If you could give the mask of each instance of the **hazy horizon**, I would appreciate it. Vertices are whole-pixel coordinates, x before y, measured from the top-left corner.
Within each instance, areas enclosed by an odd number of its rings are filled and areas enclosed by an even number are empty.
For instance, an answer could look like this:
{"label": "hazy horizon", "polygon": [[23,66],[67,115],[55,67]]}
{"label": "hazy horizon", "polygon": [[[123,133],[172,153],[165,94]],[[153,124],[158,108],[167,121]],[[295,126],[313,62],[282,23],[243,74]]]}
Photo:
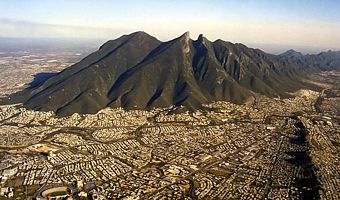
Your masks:
{"label": "hazy horizon", "polygon": [[77,38],[96,39],[104,41],[116,38],[122,35],[137,31],[144,31],[161,40],[166,41],[176,37],[187,31],[191,32],[191,38],[195,39],[201,32],[211,41],[219,39],[236,43],[242,43],[254,48],[259,48],[270,53],[278,53],[291,48],[306,53],[315,53],[329,49],[340,50],[340,39],[338,35],[340,31],[340,3],[329,0],[321,1],[309,0],[295,1],[297,0],[279,1],[259,0],[232,1],[213,0],[208,2],[188,0],[184,2],[178,1],[158,1],[152,0],[145,2],[133,0],[128,0],[123,2],[111,0],[94,1],[90,0],[76,0],[70,1],[62,0],[50,1],[28,0],[24,1],[14,0],[5,0],[0,2],[0,37],[21,38]]}
{"label": "hazy horizon", "polygon": [[[94,48],[98,48],[102,45],[109,40],[116,39],[118,37],[106,38],[74,38],[70,37],[58,38],[52,38],[44,37],[40,38],[34,37],[36,38],[22,37],[0,37],[0,51],[4,51],[9,46],[11,50],[18,49],[16,45],[20,44],[21,47],[29,47],[38,48],[44,46],[50,48],[52,47],[67,48],[71,47],[75,49],[75,48],[83,46],[91,46]],[[278,45],[272,44],[250,43],[242,43],[251,48],[260,49],[268,53],[277,55],[285,52],[291,49],[300,52],[304,54],[317,54],[321,52],[329,51],[330,50],[335,51],[339,51],[340,49],[336,49],[319,47],[304,46],[292,45]],[[160,40],[164,42],[174,39],[172,38]],[[231,41],[225,40],[229,42],[238,43],[234,41]],[[196,38],[191,37],[194,41]],[[7,47],[3,45],[6,43]],[[129,32],[125,34],[130,34]],[[182,33],[178,35],[179,37]],[[209,38],[206,39],[210,40]]]}

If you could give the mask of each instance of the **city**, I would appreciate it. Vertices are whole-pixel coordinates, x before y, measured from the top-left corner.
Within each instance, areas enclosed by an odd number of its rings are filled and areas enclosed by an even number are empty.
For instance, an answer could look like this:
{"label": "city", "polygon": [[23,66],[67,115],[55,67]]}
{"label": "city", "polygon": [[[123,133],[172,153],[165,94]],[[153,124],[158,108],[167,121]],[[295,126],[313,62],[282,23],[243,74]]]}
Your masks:
{"label": "city", "polygon": [[325,83],[329,89],[324,93],[302,90],[296,93],[296,97],[287,99],[274,99],[258,95],[252,105],[238,105],[226,102],[216,102],[204,105],[202,109],[193,112],[181,111],[181,107],[157,108],[149,111],[133,110],[128,111],[118,108],[106,108],[95,114],[76,114],[66,117],[58,117],[52,112],[43,112],[28,110],[17,104],[0,106],[1,135],[0,146],[1,198],[25,199],[31,197],[38,199],[69,197],[76,199],[88,198],[99,199],[162,199],[167,198],[182,199],[313,199],[317,197],[323,199],[340,199],[338,190],[340,177],[339,170],[339,102],[339,87],[339,72],[330,71],[315,75],[313,80]]}

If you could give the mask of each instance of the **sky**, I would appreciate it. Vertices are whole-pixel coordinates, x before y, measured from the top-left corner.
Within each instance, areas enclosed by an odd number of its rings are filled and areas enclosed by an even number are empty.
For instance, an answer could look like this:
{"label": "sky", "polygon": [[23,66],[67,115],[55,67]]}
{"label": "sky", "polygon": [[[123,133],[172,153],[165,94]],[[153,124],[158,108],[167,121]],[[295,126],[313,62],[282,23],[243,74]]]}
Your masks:
{"label": "sky", "polygon": [[340,1],[334,0],[209,0],[71,0],[0,0],[0,37],[49,38],[97,38],[103,40],[113,39],[121,35],[141,30],[146,32],[164,41],[177,37],[189,30],[192,39],[195,39],[201,32],[210,40],[222,39],[236,43],[241,43],[274,51],[283,48],[293,48],[307,52],[330,49],[340,50]]}

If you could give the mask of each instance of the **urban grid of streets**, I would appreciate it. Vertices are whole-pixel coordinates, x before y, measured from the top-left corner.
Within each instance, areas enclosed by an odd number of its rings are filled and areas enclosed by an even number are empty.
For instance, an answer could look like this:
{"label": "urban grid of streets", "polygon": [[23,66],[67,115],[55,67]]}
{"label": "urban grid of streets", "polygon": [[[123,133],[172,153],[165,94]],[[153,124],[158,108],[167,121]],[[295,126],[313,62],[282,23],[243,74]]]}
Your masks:
{"label": "urban grid of streets", "polygon": [[206,105],[202,109],[195,112],[181,112],[181,108],[168,108],[145,111],[136,110],[126,111],[119,109],[106,108],[95,114],[81,115],[77,114],[67,117],[57,117],[51,112],[40,112],[27,110],[19,104],[0,106],[0,199],[25,199],[29,197],[44,199],[46,191],[66,189],[52,193],[56,196],[77,199],[113,199],[117,198],[136,199],[316,199],[340,199],[339,138],[339,117],[340,73],[331,71],[314,75],[312,79],[317,83],[323,83],[324,90],[320,93],[306,90],[297,91],[295,99],[272,99],[258,95],[252,105],[237,105],[226,102],[216,102]]}

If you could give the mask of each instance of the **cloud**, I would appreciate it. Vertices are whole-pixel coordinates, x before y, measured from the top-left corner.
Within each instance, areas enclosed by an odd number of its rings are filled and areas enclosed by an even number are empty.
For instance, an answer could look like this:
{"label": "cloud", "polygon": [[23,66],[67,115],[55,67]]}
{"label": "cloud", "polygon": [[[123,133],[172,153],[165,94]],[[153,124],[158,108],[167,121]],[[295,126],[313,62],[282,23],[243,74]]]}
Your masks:
{"label": "cloud", "polygon": [[234,23],[229,25],[231,30],[229,33],[238,40],[242,40],[246,42],[263,43],[267,43],[281,45],[298,45],[303,46],[337,48],[340,46],[340,40],[338,36],[340,32],[340,25],[334,24],[330,24],[318,22],[291,22],[287,23],[253,23],[245,24],[247,23],[239,24]]}
{"label": "cloud", "polygon": [[[186,31],[190,31],[193,40],[202,32],[209,40],[222,39],[227,41],[236,42],[247,44],[269,44],[264,46],[271,50],[270,45],[282,46],[289,48],[299,47],[307,52],[312,49],[331,49],[338,50],[340,46],[340,40],[338,36],[340,32],[340,25],[320,22],[301,22],[297,21],[291,22],[269,22],[246,20],[229,20],[221,19],[217,20],[207,19],[200,19],[198,24],[196,19],[183,19],[179,21],[175,21],[164,18],[160,18],[151,20],[141,19],[136,21],[120,20],[106,24],[101,27],[87,26],[48,24],[8,19],[0,19],[0,37],[55,38],[96,38],[106,40],[115,38],[125,34],[140,30],[145,31],[163,41],[169,40],[179,36]],[[279,51],[283,50],[280,47]],[[258,46],[263,47],[264,45]]]}
{"label": "cloud", "polygon": [[121,34],[126,33],[124,29],[96,27],[78,26],[65,25],[47,24],[33,22],[27,21],[22,21],[2,18],[0,21],[0,27],[1,31],[0,33],[0,37],[16,37],[39,38],[43,38],[41,37],[50,38],[108,38],[112,38]]}

